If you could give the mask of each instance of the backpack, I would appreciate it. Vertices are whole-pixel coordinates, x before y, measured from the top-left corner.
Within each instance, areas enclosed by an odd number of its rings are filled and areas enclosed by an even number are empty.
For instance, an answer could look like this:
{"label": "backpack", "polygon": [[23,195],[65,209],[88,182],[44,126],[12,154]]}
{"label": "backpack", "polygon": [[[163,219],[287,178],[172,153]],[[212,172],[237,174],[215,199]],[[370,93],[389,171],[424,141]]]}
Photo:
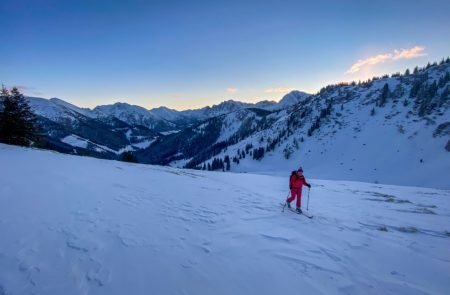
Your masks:
{"label": "backpack", "polygon": [[295,170],[291,172],[289,184],[290,183],[291,185],[293,178],[294,177],[296,176],[296,172],[298,171]]}

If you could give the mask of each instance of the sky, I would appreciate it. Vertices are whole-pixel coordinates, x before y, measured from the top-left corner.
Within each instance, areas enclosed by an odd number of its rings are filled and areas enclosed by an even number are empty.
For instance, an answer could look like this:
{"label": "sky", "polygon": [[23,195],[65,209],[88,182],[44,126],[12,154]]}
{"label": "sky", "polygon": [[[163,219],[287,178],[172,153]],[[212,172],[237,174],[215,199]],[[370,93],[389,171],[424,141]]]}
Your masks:
{"label": "sky", "polygon": [[229,99],[251,102],[281,99],[283,95],[294,89],[314,93],[329,84],[343,81],[362,80],[375,76],[404,71],[417,65],[422,66],[450,55],[450,0],[409,1],[396,0],[286,1],[233,1],[179,1],[163,0],[159,1],[45,0],[0,0],[0,31],[4,41],[0,49],[0,82],[9,87],[17,86],[27,95],[49,98],[57,97],[82,107],[91,107],[120,101],[149,108],[164,106],[180,110],[216,104]]}

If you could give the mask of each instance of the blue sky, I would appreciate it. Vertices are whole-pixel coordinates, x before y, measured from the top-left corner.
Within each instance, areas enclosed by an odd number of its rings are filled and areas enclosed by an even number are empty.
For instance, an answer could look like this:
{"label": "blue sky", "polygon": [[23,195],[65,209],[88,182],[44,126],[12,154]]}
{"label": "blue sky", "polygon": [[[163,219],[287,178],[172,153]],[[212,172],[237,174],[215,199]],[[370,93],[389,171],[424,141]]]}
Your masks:
{"label": "blue sky", "polygon": [[253,102],[264,99],[278,100],[291,89],[315,92],[330,83],[362,79],[386,73],[392,73],[439,60],[450,55],[450,1],[394,1],[320,1],[115,1],[1,0],[0,5],[1,24],[0,29],[5,43],[0,47],[0,81],[8,86],[19,85],[27,95],[46,97],[58,97],[80,106],[90,107],[122,101],[150,108],[162,105],[177,109],[195,108],[215,104],[227,99]]}

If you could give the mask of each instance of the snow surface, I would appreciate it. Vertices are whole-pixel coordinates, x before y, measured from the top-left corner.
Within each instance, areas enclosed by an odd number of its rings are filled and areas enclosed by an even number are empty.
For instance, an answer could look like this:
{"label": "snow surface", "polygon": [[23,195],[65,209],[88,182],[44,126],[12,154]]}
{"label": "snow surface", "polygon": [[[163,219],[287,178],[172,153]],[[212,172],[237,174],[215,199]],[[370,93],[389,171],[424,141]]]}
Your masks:
{"label": "snow surface", "polygon": [[180,130],[170,130],[172,131],[160,132],[161,134],[166,136],[172,134],[174,134],[180,132]]}
{"label": "snow surface", "polygon": [[90,140],[85,139],[73,134],[71,134],[61,139],[61,141],[72,146],[76,147],[87,148],[89,141]]}
{"label": "snow surface", "polygon": [[144,149],[150,146],[156,139],[151,139],[149,140],[144,140],[138,143],[133,143],[132,146],[139,149]]}
{"label": "snow surface", "polygon": [[[315,215],[312,220],[288,211],[282,213],[280,203],[287,195],[287,177],[183,170],[167,167],[133,164],[60,154],[53,152],[0,145],[0,270],[0,294],[446,294],[450,289],[450,191],[412,187],[389,186],[355,182],[311,180],[310,213]],[[304,207],[307,199],[305,190]]]}
{"label": "snow surface", "polygon": [[72,146],[76,147],[87,148],[90,143],[92,145],[94,150],[98,152],[111,152],[117,154],[118,154],[131,149],[128,147],[126,147],[120,150],[121,151],[116,151],[105,146],[98,144],[95,143],[89,140],[79,136],[72,134],[61,139],[61,141]]}

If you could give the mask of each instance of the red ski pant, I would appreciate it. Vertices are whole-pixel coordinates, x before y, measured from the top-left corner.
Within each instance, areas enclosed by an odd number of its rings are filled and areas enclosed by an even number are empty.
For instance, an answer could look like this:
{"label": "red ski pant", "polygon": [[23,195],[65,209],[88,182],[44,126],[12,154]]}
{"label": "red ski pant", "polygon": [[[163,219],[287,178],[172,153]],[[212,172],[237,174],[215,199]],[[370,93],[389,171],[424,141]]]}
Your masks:
{"label": "red ski pant", "polygon": [[301,202],[302,188],[292,188],[291,191],[291,197],[287,199],[288,204],[289,203],[292,202],[297,196],[296,207],[301,207]]}

